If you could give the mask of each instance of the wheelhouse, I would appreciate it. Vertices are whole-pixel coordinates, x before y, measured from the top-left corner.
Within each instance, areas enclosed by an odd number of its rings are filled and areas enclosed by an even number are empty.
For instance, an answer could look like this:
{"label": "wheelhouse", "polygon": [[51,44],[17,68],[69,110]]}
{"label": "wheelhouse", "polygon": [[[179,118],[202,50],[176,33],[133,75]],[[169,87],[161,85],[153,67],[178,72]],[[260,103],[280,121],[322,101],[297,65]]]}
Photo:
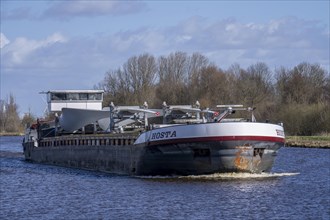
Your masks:
{"label": "wheelhouse", "polygon": [[62,108],[70,108],[87,109],[100,110],[102,109],[103,95],[104,91],[102,90],[54,90],[46,92],[47,96],[48,111],[53,112],[58,112],[62,110]]}

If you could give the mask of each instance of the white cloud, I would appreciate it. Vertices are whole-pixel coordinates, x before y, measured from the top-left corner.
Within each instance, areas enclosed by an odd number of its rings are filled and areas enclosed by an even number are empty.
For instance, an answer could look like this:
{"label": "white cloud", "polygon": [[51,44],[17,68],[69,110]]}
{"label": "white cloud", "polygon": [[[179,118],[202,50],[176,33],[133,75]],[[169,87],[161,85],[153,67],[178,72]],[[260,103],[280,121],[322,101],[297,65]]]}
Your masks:
{"label": "white cloud", "polygon": [[[323,33],[327,27],[320,26],[318,23],[306,21],[295,18],[285,18],[278,20],[274,20],[263,24],[247,23],[247,24],[233,20],[225,20],[216,22],[212,24],[204,24],[195,28],[200,30],[192,35],[194,41],[182,42],[189,44],[189,48],[197,47],[203,50],[241,49],[260,49],[277,50],[281,48],[292,49],[312,49],[317,48],[326,50],[327,46],[329,43],[329,36]],[[178,25],[174,33],[178,33],[179,36],[185,35],[184,28]],[[191,21],[195,24],[196,24],[196,21]],[[207,45],[212,45],[212,49],[211,47]]]}
{"label": "white cloud", "polygon": [[2,7],[4,8],[1,7],[1,13],[0,13],[2,21],[3,20],[15,20],[32,19],[30,20],[36,19],[36,14],[33,13],[30,7],[22,6],[24,7],[18,7],[14,9],[10,10],[6,10],[6,6]]}
{"label": "white cloud", "polygon": [[[194,17],[184,21],[175,26],[162,28],[143,28],[127,31],[122,31],[109,35],[94,36],[89,38],[81,37],[68,41],[63,35],[56,33],[42,40],[36,40],[24,38],[17,38],[13,42],[1,41],[2,46],[6,44],[1,56],[7,57],[4,66],[29,65],[60,67],[73,66],[102,66],[102,71],[106,68],[117,68],[131,56],[147,52],[156,56],[180,50],[188,53],[199,52],[203,54],[219,54],[215,56],[209,56],[210,60],[216,63],[223,63],[220,59],[225,59],[228,66],[234,63],[260,61],[277,66],[284,65],[291,61],[293,66],[303,61],[314,62],[328,60],[329,36],[323,27],[314,22],[305,21],[295,18],[285,18],[264,23],[245,23],[230,19],[217,21],[212,23],[201,17]],[[328,61],[325,66],[330,66]],[[0,38],[6,39],[4,35]]]}
{"label": "white cloud", "polygon": [[105,15],[120,15],[127,14],[136,13],[146,8],[146,4],[142,2],[136,1],[117,1],[69,1],[57,2],[53,4],[43,13],[42,17],[48,18],[52,17],[53,18],[57,18],[67,20],[71,19],[75,17],[95,17]]}
{"label": "white cloud", "polygon": [[[124,56],[123,62],[130,56],[147,52],[157,56],[161,54],[172,52],[180,50],[188,53],[199,52],[203,54],[210,54],[210,60],[221,65],[226,64],[225,68],[233,63],[241,63],[242,66],[248,66],[256,62],[264,62],[272,66],[293,66],[305,61],[313,63],[320,63],[324,68],[329,69],[329,61],[325,62],[323,60],[329,60],[329,36],[325,30],[327,28],[314,21],[306,21],[301,19],[289,17],[271,21],[264,23],[247,23],[241,22],[231,19],[218,21],[213,23],[208,22],[203,18],[194,17],[184,21],[176,26],[163,28],[145,28],[127,32],[120,32],[114,35],[108,37],[108,41],[112,43],[112,50],[119,52],[120,56]],[[123,63],[118,63],[118,67]]]}
{"label": "white cloud", "polygon": [[136,31],[120,32],[112,36],[109,36],[108,39],[111,44],[113,49],[121,53],[133,52],[133,53],[137,54],[145,52],[153,53],[157,53],[168,46],[168,40],[165,35],[161,31],[153,29],[143,28]]}
{"label": "white cloud", "polygon": [[270,34],[271,34],[275,32],[279,29],[280,25],[282,22],[281,20],[271,20],[269,23],[268,27],[267,27],[269,35]]}
{"label": "white cloud", "polygon": [[6,46],[6,45],[10,43],[10,42],[7,38],[3,33],[0,33],[0,47],[1,49]]}
{"label": "white cloud", "polygon": [[[14,67],[17,65],[21,65],[27,63],[31,63],[31,59],[28,57],[33,56],[36,51],[45,48],[49,47],[57,43],[63,43],[67,42],[67,40],[64,36],[59,33],[55,33],[45,39],[41,40],[31,40],[24,37],[21,37],[17,38],[11,43],[8,42],[2,51],[1,56],[4,60],[4,66],[10,67]],[[41,60],[44,57],[40,57]]]}
{"label": "white cloud", "polygon": [[192,39],[192,36],[188,35],[180,35],[176,38],[176,42],[179,43],[183,43]]}
{"label": "white cloud", "polygon": [[[109,0],[95,0],[91,1],[83,0],[74,0],[70,1],[50,1],[46,3],[37,3],[36,2],[37,6],[27,2],[26,6],[17,7],[12,9],[1,10],[1,19],[6,20],[37,20],[39,21],[45,19],[57,19],[61,21],[65,21],[80,17],[97,17],[107,15],[119,16],[123,15],[139,13],[139,12],[147,10],[147,4],[141,1],[131,1]],[[42,4],[45,4],[47,8],[45,10]]]}

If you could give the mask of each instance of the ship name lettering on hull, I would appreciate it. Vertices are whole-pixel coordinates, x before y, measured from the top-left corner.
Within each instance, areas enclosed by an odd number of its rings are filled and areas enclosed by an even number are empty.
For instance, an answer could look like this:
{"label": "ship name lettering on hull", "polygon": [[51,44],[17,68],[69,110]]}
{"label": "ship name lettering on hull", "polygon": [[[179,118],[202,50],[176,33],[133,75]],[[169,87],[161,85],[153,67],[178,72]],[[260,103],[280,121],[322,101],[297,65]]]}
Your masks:
{"label": "ship name lettering on hull", "polygon": [[167,138],[176,137],[176,131],[167,131],[163,132],[159,132],[153,133],[151,138],[152,140],[156,139],[160,139]]}

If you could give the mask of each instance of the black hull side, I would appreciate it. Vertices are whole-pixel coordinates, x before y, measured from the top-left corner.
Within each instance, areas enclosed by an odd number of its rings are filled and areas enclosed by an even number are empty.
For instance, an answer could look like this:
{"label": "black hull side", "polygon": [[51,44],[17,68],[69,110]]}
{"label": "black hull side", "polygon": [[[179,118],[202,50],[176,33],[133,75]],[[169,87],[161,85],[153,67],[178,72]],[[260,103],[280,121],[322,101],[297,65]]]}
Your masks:
{"label": "black hull side", "polygon": [[44,164],[89,170],[128,175],[135,175],[137,171],[136,167],[140,159],[143,147],[137,147],[133,145],[118,146],[100,145],[96,145],[92,146],[88,145],[84,146],[68,146],[36,147],[32,145],[34,143],[23,143],[25,158],[27,161]]}
{"label": "black hull side", "polygon": [[139,175],[195,175],[228,172],[246,172],[253,173],[270,172],[274,162],[277,152],[284,144],[280,142],[254,141],[219,141],[221,142],[184,143],[146,147],[139,164],[138,165]]}
{"label": "black hull side", "polygon": [[60,146],[35,147],[32,142],[23,143],[25,158],[29,161],[46,164],[68,167],[92,170],[113,173],[131,175],[193,175],[208,174],[226,172],[248,172],[252,173],[269,172],[273,165],[278,149],[285,144],[278,142],[255,141],[215,141],[211,142],[183,143],[174,144],[146,146],[142,145],[98,145],[74,146],[70,145]]}

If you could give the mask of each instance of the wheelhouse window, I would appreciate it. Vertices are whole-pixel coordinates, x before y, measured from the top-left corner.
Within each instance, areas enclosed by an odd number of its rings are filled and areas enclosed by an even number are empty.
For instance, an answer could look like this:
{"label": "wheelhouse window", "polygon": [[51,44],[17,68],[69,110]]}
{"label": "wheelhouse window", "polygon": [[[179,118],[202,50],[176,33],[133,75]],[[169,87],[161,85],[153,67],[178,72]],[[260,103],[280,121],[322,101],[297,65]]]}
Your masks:
{"label": "wheelhouse window", "polygon": [[52,93],[51,96],[51,100],[67,100],[66,97],[66,93]]}
{"label": "wheelhouse window", "polygon": [[79,93],[79,100],[88,100],[88,94],[86,93]]}
{"label": "wheelhouse window", "polygon": [[90,100],[96,100],[101,101],[102,99],[102,93],[51,93],[51,100],[58,100],[56,101],[63,100],[61,101],[68,100],[81,100],[85,101]]}
{"label": "wheelhouse window", "polygon": [[95,94],[96,100],[102,100],[102,93],[97,93]]}
{"label": "wheelhouse window", "polygon": [[100,93],[97,93],[93,94],[88,94],[88,100],[102,100],[102,94]]}
{"label": "wheelhouse window", "polygon": [[79,100],[79,94],[77,93],[68,93],[67,96],[67,100]]}

